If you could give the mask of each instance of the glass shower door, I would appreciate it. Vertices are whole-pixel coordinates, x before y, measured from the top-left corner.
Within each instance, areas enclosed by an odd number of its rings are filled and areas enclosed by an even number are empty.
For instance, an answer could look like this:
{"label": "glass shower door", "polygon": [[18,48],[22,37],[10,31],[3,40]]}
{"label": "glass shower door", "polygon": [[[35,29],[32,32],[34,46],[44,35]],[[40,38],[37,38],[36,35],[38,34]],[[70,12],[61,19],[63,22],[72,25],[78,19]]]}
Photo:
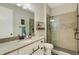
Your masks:
{"label": "glass shower door", "polygon": [[51,27],[52,31],[51,29],[52,37],[52,43],[56,48],[57,46],[59,50],[60,49],[62,52],[62,48],[64,52],[70,53],[70,51],[73,53],[75,53],[76,49],[76,42],[77,42],[75,38],[74,37],[75,30],[73,29],[75,29],[76,17],[77,19],[76,15],[76,11],[72,11],[74,12],[71,12],[59,15],[53,16],[53,19],[51,19]]}
{"label": "glass shower door", "polygon": [[76,54],[79,55],[79,4],[77,2],[77,17],[76,24],[76,28],[74,36],[76,40]]}
{"label": "glass shower door", "polygon": [[47,15],[47,43],[51,43],[51,30],[50,21],[50,17],[51,16]]}

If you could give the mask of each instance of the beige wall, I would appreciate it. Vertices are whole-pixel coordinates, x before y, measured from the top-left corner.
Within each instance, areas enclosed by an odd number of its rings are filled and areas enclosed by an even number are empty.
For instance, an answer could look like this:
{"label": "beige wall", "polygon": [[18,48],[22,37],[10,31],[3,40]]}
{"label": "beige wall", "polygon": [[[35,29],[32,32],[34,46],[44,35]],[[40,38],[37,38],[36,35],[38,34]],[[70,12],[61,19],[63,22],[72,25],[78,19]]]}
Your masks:
{"label": "beige wall", "polygon": [[30,18],[34,18],[34,13],[31,12],[27,10],[25,10],[16,6],[17,5],[7,4],[0,4],[0,5],[11,9],[12,11],[13,9],[13,26],[14,36],[17,36],[20,32],[20,27],[19,29],[21,19],[25,19],[26,25],[27,30],[26,28],[27,33],[29,33],[29,20]]}
{"label": "beige wall", "polygon": [[72,12],[76,10],[76,7],[77,9],[76,3],[65,3],[64,5],[57,7],[53,8],[52,10],[52,14],[51,15],[53,16],[62,14]]}

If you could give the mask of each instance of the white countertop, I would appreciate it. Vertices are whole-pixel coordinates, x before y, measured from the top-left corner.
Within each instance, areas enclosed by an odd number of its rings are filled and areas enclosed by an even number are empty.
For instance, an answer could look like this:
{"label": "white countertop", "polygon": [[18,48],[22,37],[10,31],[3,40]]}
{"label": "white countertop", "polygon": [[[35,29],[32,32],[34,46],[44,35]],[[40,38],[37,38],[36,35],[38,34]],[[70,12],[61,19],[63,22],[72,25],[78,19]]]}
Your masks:
{"label": "white countertop", "polygon": [[4,43],[1,43],[0,46],[0,55],[4,54],[8,52],[19,48],[25,45],[27,45],[33,42],[41,39],[42,38],[44,38],[44,36],[39,36],[41,37],[35,36],[34,36],[30,39],[26,39],[20,40],[16,40]]}

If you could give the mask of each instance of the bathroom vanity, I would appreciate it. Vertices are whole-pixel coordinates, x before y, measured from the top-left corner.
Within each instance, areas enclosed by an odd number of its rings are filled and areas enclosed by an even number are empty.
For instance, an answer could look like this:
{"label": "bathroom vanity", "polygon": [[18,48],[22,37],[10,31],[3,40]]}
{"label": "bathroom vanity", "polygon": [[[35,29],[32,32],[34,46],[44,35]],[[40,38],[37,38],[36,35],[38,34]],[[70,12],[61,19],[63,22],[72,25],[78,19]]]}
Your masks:
{"label": "bathroom vanity", "polygon": [[41,37],[35,36],[30,39],[16,40],[4,43],[1,43],[0,46],[0,55],[43,55],[44,53],[44,45],[43,47],[44,39],[45,39],[44,36],[39,36]]}

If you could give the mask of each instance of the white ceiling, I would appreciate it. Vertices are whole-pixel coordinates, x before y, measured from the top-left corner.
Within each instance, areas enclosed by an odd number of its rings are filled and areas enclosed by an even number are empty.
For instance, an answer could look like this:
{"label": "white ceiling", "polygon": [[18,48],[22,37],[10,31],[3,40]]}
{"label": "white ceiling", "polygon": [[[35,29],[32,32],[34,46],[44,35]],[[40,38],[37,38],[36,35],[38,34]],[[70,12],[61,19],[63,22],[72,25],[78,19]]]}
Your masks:
{"label": "white ceiling", "polygon": [[50,8],[54,8],[62,5],[65,3],[48,3],[48,5]]}

